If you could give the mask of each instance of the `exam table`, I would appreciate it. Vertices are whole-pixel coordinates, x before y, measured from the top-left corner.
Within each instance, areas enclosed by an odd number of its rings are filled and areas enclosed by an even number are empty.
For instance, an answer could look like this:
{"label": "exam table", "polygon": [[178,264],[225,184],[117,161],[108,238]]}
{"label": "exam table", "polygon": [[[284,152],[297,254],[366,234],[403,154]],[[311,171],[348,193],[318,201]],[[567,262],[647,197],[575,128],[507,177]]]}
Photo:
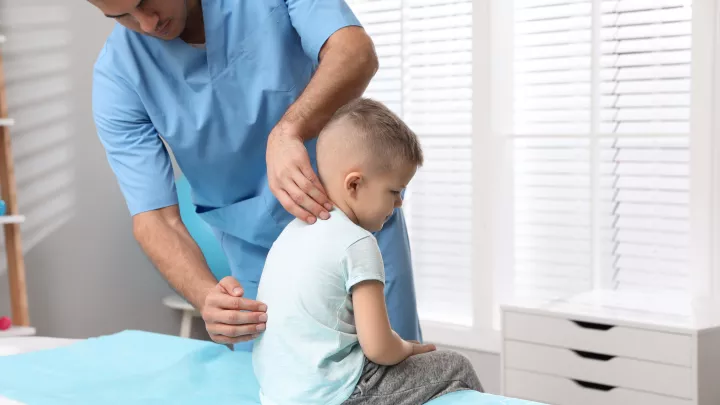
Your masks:
{"label": "exam table", "polygon": [[[42,350],[53,349],[69,345],[77,341],[74,339],[69,339],[42,337],[34,337],[6,337],[0,338],[0,357],[4,356],[8,356],[38,351]],[[21,405],[23,404],[5,397],[0,394],[0,405]],[[3,386],[2,381],[0,381],[0,386]]]}
{"label": "exam table", "polygon": [[[81,340],[57,339],[38,337],[12,338],[0,338],[0,405],[129,404],[243,404],[258,405],[257,383],[253,374],[250,354],[246,352],[235,352],[215,343],[147,332],[130,330],[106,336]],[[531,405],[535,403],[474,392],[464,391],[449,394],[432,401],[430,405]]]}

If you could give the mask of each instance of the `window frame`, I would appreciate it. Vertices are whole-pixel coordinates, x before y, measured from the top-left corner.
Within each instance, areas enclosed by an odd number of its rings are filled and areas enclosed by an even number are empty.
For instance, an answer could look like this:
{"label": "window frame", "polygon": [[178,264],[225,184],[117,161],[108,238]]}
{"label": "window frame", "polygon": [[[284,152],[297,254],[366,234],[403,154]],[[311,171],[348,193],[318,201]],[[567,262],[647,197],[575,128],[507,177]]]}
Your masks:
{"label": "window frame", "polygon": [[[713,116],[717,108],[715,101],[718,94],[715,70],[717,63],[717,39],[717,0],[693,0],[692,38],[693,44],[692,53],[691,122],[690,163],[690,221],[691,239],[690,243],[692,287],[692,294],[698,299],[717,298],[720,293],[718,281],[720,269],[712,263],[716,261],[718,252],[714,252],[713,242],[720,229],[714,211],[713,206],[720,202],[720,196],[717,192],[716,182],[720,160],[718,144],[712,139],[716,120]],[[704,31],[713,35],[701,35]]]}
{"label": "window frame", "polygon": [[715,47],[712,51],[713,57],[711,70],[712,74],[712,85],[707,87],[715,88],[712,101],[711,126],[707,135],[713,142],[713,178],[709,184],[713,189],[711,207],[713,210],[711,221],[713,225],[712,236],[709,247],[713,250],[711,267],[714,278],[714,297],[716,300],[720,298],[720,249],[717,244],[720,243],[720,215],[717,210],[712,207],[717,207],[720,203],[720,140],[713,139],[713,134],[720,132],[720,72],[717,71],[720,69],[720,4],[715,2],[713,9],[708,11],[709,15],[714,16],[712,29]]}
{"label": "window frame", "polygon": [[[482,0],[473,3],[473,210],[473,328],[464,328],[430,322],[422,322],[424,338],[436,343],[495,353],[500,353],[499,305],[512,300],[513,258],[512,213],[513,189],[512,178],[513,154],[505,135],[510,133],[508,126],[512,117],[512,24],[502,24],[512,20],[513,1],[505,0]],[[715,207],[720,203],[720,141],[715,141],[713,133],[720,135],[720,71],[720,0],[693,0],[692,33],[690,148],[690,237],[692,298],[720,300],[720,247],[716,246],[720,238],[720,218]],[[596,284],[603,286],[603,278],[595,275]],[[593,0],[596,5],[602,0]]]}

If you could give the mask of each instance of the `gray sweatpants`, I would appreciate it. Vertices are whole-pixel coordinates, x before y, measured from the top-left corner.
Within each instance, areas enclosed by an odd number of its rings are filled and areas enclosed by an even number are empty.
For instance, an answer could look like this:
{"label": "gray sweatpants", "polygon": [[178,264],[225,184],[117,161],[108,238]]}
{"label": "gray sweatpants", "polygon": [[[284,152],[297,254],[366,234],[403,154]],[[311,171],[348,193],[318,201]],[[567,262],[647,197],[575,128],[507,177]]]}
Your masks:
{"label": "gray sweatpants", "polygon": [[482,392],[483,388],[468,359],[459,353],[448,351],[434,351],[427,353],[413,356],[394,366],[383,366],[367,361],[361,378],[355,390],[349,399],[345,401],[342,405],[419,405],[451,392],[463,390],[474,390]]}

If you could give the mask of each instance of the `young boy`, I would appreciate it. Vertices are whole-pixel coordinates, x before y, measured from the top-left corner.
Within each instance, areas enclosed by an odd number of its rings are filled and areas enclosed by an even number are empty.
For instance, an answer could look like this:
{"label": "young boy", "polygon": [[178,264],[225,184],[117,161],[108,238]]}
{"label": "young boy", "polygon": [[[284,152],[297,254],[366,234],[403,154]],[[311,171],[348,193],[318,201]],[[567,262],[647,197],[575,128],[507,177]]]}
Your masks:
{"label": "young boy", "polygon": [[328,220],[309,225],[297,220],[287,226],[269,252],[259,285],[258,300],[268,305],[267,329],[254,344],[253,361],[263,405],[336,405],[385,404],[400,405],[421,404],[446,393],[466,389],[482,391],[481,385],[468,360],[457,353],[438,351],[432,346],[403,340],[391,329],[384,300],[384,267],[379,248],[372,233],[379,231],[395,209],[402,206],[402,192],[424,160],[418,138],[401,120],[380,103],[362,98],[351,102],[337,112],[320,135],[317,145],[318,175],[335,207]]}

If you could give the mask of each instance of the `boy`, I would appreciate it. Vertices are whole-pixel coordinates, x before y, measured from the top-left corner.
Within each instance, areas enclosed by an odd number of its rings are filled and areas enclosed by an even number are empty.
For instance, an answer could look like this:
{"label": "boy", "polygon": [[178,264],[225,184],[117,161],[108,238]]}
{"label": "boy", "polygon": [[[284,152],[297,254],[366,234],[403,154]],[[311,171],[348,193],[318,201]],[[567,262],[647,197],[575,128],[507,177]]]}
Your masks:
{"label": "boy", "polygon": [[468,360],[456,353],[436,351],[433,346],[403,340],[390,328],[383,291],[385,279],[383,261],[373,233],[379,231],[395,209],[402,206],[402,192],[424,160],[418,138],[401,120],[380,103],[362,98],[351,102],[338,111],[320,134],[317,145],[318,175],[335,207],[329,219],[310,226],[298,220],[290,223],[275,242],[267,258],[259,285],[258,299],[268,306],[267,331],[254,343],[253,362],[259,385],[262,405],[296,405],[421,404],[446,393],[466,389],[483,390]]}

